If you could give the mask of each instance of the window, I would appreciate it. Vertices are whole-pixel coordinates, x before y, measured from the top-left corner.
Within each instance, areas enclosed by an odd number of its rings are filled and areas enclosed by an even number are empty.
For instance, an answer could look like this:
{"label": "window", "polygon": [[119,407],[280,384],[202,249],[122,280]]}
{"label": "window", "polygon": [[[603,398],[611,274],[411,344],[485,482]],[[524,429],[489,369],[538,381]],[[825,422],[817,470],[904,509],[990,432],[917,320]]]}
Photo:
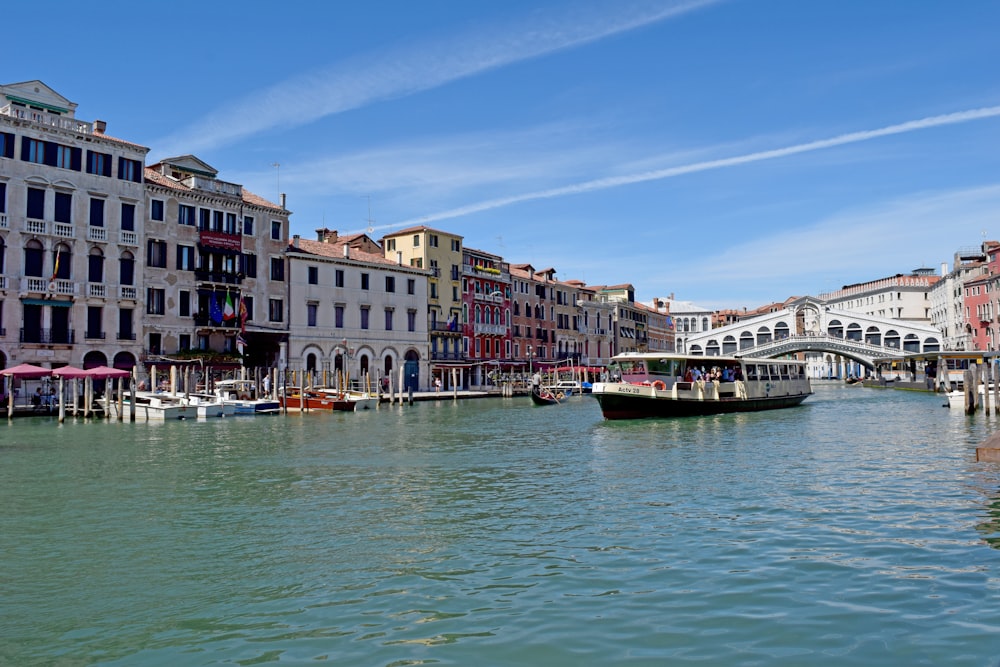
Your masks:
{"label": "window", "polygon": [[345,278],[344,271],[338,268],[335,272],[335,287],[344,287],[345,283]]}
{"label": "window", "polygon": [[80,149],[76,149],[66,146],[56,144],[56,162],[55,166],[66,169],[74,169],[74,162],[77,166],[75,168],[79,172],[79,160],[74,161],[74,153],[77,154]]}
{"label": "window", "polygon": [[413,247],[419,247],[420,245],[420,236],[418,235],[413,235]]}
{"label": "window", "polygon": [[244,216],[243,227],[243,234],[251,237],[254,233],[254,218],[251,216]]}
{"label": "window", "polygon": [[369,318],[370,310],[369,306],[361,306],[360,312],[361,320],[361,329],[369,329]]}
{"label": "window", "polygon": [[385,330],[390,332],[393,328],[393,310],[390,308],[386,308],[384,312],[385,312]]}
{"label": "window", "polygon": [[317,327],[318,304],[311,303],[307,305],[307,326],[312,327]]}
{"label": "window", "polygon": [[153,221],[164,221],[164,201],[155,199],[151,201],[151,205],[150,216]]}
{"label": "window", "polygon": [[224,216],[222,211],[213,211],[211,228],[211,231],[221,232],[225,231],[224,222]]}
{"label": "window", "polygon": [[438,297],[437,282],[429,282],[430,292],[430,298],[437,299]]}
{"label": "window", "polygon": [[119,308],[119,321],[118,340],[135,340],[135,335],[133,327],[133,309],[127,308]]}
{"label": "window", "polygon": [[269,299],[269,321],[274,322],[283,322],[283,300],[279,299]]}
{"label": "window", "polygon": [[148,288],[146,298],[147,306],[146,313],[153,315],[163,315],[165,311],[165,290],[158,288]]}
{"label": "window", "polygon": [[127,253],[119,259],[119,284],[125,286],[130,286],[134,285],[135,259],[129,254]]}
{"label": "window", "polygon": [[87,162],[86,173],[93,174],[107,177],[111,177],[111,155],[94,151],[87,150]]}
{"label": "window", "polygon": [[0,181],[0,213],[6,213],[6,183]]}
{"label": "window", "polygon": [[335,305],[335,328],[344,328],[344,311],[345,309],[343,305]]}
{"label": "window", "polygon": [[176,249],[176,269],[186,271],[195,271],[195,247],[192,246],[178,245]]}
{"label": "window", "polygon": [[318,267],[314,266],[307,267],[308,275],[308,284],[314,285],[318,285]]}
{"label": "window", "polygon": [[191,334],[180,334],[178,337],[178,351],[186,351],[191,349]]}
{"label": "window", "polygon": [[451,242],[451,248],[453,252],[460,252],[461,250],[460,241],[457,239],[452,239]]}
{"label": "window", "polygon": [[97,198],[90,198],[90,209],[89,224],[93,227],[104,227],[104,200]]}
{"label": "window", "polygon": [[135,231],[135,205],[128,203],[121,203],[121,229],[127,231]]}
{"label": "window", "polygon": [[369,273],[361,273],[361,289],[365,290],[369,290]]}
{"label": "window", "polygon": [[237,217],[235,213],[226,213],[225,218],[225,226],[223,231],[228,234],[234,235],[239,233],[237,226]]}
{"label": "window", "polygon": [[21,160],[40,164],[44,164],[45,150],[45,142],[24,136],[22,144],[22,151]]}
{"label": "window", "polygon": [[195,226],[195,207],[188,205],[180,205],[178,211],[178,224],[188,226]]}
{"label": "window", "polygon": [[9,133],[4,133],[0,132],[0,157],[8,158],[12,159],[14,154],[14,135]]}
{"label": "window", "polygon": [[72,222],[71,218],[72,206],[72,195],[68,193],[55,192],[55,221],[68,224]]}
{"label": "window", "polygon": [[407,311],[407,323],[409,332],[414,332],[416,329],[416,321],[417,311],[412,309]]}
{"label": "window", "polygon": [[140,161],[124,158],[119,158],[118,171],[118,179],[139,183],[142,179],[142,165]]}
{"label": "window", "polygon": [[147,242],[147,264],[149,267],[166,268],[167,264],[166,255],[166,241],[151,240]]}
{"label": "window", "polygon": [[242,256],[243,272],[246,277],[255,278],[257,277],[257,256],[254,254],[245,254]]}
{"label": "window", "polygon": [[385,292],[390,293],[395,293],[395,278],[392,276],[385,276]]}
{"label": "window", "polygon": [[186,290],[181,290],[178,294],[178,315],[181,317],[190,317],[191,313],[191,292]]}
{"label": "window", "polygon": [[407,284],[407,294],[411,295],[415,295],[415,279],[408,279]]}
{"label": "window", "polygon": [[202,231],[206,231],[210,230],[211,224],[211,209],[200,208],[198,211],[198,229]]}
{"label": "window", "polygon": [[241,298],[241,303],[246,309],[246,321],[252,321],[254,318],[254,301],[253,297],[249,295],[243,294]]}
{"label": "window", "polygon": [[429,240],[428,245],[431,247],[438,247],[438,236],[435,234],[430,234],[429,237],[428,242]]}
{"label": "window", "polygon": [[88,282],[95,283],[104,283],[104,258],[99,249],[93,248],[88,258]]}
{"label": "window", "polygon": [[282,240],[282,225],[280,221],[271,221],[271,240]]}
{"label": "window", "polygon": [[270,276],[271,280],[280,281],[284,281],[284,261],[282,257],[272,257],[270,261]]}
{"label": "window", "polygon": [[45,219],[44,209],[45,199],[45,191],[40,189],[28,187],[27,196],[26,217],[30,219],[41,220]]}
{"label": "window", "polygon": [[88,306],[87,311],[87,327],[85,337],[91,339],[100,339],[104,338],[102,323],[103,321],[103,308],[99,306]]}
{"label": "window", "polygon": [[386,242],[386,250],[389,251],[395,251],[396,249],[396,240],[394,239],[387,239]]}

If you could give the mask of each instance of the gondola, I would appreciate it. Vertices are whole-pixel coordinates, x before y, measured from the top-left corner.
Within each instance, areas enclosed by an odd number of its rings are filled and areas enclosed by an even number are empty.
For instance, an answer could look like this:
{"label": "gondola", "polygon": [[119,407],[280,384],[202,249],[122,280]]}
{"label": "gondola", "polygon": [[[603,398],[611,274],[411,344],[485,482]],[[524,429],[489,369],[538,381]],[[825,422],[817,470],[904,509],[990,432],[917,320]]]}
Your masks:
{"label": "gondola", "polygon": [[548,405],[559,404],[560,402],[557,394],[554,394],[546,390],[541,390],[537,387],[532,387],[530,395],[532,400],[535,405]]}

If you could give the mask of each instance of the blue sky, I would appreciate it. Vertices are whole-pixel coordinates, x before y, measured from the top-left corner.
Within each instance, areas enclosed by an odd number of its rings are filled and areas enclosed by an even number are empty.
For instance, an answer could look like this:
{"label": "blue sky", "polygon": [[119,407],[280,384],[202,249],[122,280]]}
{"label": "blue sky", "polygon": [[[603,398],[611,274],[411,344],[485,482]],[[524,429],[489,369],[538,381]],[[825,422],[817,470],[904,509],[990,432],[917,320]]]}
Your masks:
{"label": "blue sky", "polygon": [[595,284],[633,283],[641,300],[670,295],[711,307],[749,307],[951,261],[954,251],[1000,235],[1000,3],[986,0],[764,0],[477,2],[460,1],[180,2],[47,3],[42,24],[36,6],[17,2],[3,10],[10,24],[40,27],[6,32],[3,83],[40,79],[77,104],[80,118],[107,120],[109,134],[151,147],[149,161],[191,152],[218,169],[222,177],[273,201],[286,192],[293,232],[312,239],[318,227],[381,235],[420,223],[463,235],[466,245],[557,271],[557,277]]}

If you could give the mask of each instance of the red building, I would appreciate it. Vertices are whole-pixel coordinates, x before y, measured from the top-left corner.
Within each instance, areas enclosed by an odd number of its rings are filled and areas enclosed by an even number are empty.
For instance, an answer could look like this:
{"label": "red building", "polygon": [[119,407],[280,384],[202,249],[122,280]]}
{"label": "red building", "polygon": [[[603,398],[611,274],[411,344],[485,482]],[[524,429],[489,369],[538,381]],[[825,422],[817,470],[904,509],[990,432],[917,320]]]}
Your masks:
{"label": "red building", "polygon": [[973,349],[985,351],[1000,349],[1000,246],[993,246],[987,249],[987,260],[982,269],[983,275],[967,281],[963,285],[964,316],[968,333],[971,337]]}

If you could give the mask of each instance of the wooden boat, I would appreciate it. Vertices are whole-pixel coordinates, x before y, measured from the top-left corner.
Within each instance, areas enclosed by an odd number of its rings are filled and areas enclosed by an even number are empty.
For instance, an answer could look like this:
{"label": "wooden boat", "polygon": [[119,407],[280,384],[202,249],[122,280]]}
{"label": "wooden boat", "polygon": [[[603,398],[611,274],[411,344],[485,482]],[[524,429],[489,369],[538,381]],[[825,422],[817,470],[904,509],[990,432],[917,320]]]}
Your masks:
{"label": "wooden boat", "polygon": [[300,410],[304,406],[306,410],[349,411],[354,411],[355,403],[339,396],[339,393],[334,390],[326,388],[318,388],[303,391],[296,387],[288,387],[283,395],[279,396],[280,405],[290,410]]}
{"label": "wooden boat", "polygon": [[606,419],[625,419],[690,416],[787,408],[799,405],[812,393],[804,362],[789,360],[690,355],[666,353],[626,353],[614,357],[609,370],[616,381],[594,383],[592,394],[597,400]]}
{"label": "wooden boat", "polygon": [[544,388],[532,387],[530,394],[532,400],[535,405],[551,405],[560,403],[559,395],[552,392]]}

